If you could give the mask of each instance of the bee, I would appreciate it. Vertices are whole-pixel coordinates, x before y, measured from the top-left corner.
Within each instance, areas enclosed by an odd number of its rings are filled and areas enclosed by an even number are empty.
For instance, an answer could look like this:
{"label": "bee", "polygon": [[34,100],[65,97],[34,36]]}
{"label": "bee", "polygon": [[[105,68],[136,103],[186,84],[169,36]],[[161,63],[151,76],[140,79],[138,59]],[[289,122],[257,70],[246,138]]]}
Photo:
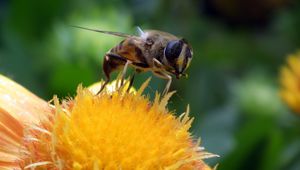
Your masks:
{"label": "bee", "polygon": [[172,74],[178,79],[183,76],[187,76],[185,72],[191,61],[193,54],[190,44],[183,38],[179,38],[176,36],[169,33],[156,30],[144,30],[137,28],[139,35],[132,35],[124,33],[93,29],[77,26],[72,26],[74,27],[91,31],[122,37],[124,38],[119,44],[112,48],[105,54],[103,64],[103,69],[106,79],[104,84],[98,93],[99,94],[110,80],[110,76],[113,71],[123,69],[121,81],[124,79],[128,66],[132,66],[135,71],[130,81],[130,86],[132,85],[135,73],[138,73],[150,71],[156,76],[167,80],[167,84],[162,94],[166,94],[169,90],[172,80]]}

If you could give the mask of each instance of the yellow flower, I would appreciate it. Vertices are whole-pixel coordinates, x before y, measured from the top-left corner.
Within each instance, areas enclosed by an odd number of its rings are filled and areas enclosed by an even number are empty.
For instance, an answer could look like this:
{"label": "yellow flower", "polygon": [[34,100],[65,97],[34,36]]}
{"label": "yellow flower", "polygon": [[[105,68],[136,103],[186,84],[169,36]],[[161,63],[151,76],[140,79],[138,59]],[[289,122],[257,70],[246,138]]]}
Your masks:
{"label": "yellow flower", "polygon": [[149,98],[142,94],[143,90],[147,87],[148,81],[137,91],[127,92],[121,87],[116,86],[116,91],[105,90],[96,96],[91,90],[79,87],[75,98],[61,101],[54,97],[54,106],[40,99],[12,81],[0,75],[0,169],[23,169],[82,170],[96,169],[116,170],[147,169],[151,170],[162,169],[168,170],[177,169],[188,169],[211,170],[203,161],[203,159],[217,156],[203,151],[199,141],[195,141],[188,131],[193,119],[189,117],[188,110],[178,117],[165,108],[172,92],[161,98],[158,93],[152,103]]}
{"label": "yellow flower", "polygon": [[280,76],[280,81],[282,88],[281,86],[280,95],[281,97],[292,110],[299,114],[300,114],[300,52],[297,53],[289,56],[287,60],[287,65],[282,67],[281,69]]}

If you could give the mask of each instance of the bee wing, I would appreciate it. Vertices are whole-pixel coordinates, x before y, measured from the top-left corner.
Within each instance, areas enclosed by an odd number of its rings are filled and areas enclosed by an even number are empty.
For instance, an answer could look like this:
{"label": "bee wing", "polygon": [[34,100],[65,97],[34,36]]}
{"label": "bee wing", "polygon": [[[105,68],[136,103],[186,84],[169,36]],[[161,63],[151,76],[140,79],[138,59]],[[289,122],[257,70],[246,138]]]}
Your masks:
{"label": "bee wing", "polygon": [[136,29],[139,36],[142,37],[146,34],[145,33],[138,25],[136,28]]}
{"label": "bee wing", "polygon": [[107,34],[113,35],[116,36],[128,38],[131,37],[137,37],[134,35],[128,34],[119,32],[107,31],[95,29],[88,28],[84,27],[71,25],[73,27],[77,28],[91,31],[96,32]]}

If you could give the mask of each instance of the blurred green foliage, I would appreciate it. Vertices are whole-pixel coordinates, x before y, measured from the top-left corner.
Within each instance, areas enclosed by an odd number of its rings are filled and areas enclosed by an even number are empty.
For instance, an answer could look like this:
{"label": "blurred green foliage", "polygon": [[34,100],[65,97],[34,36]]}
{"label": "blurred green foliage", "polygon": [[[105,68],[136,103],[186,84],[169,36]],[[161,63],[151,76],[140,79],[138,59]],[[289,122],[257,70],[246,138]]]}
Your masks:
{"label": "blurred green foliage", "polygon": [[[174,80],[171,88],[178,91],[173,97],[169,109],[176,109],[178,113],[182,112],[189,103],[191,107],[191,113],[195,118],[192,130],[194,135],[202,138],[203,144],[208,151],[219,154],[221,158],[208,160],[212,166],[219,162],[219,170],[238,170],[242,169],[273,170],[279,169],[290,170],[300,170],[300,119],[287,109],[278,96],[278,72],[287,55],[296,51],[300,46],[300,2],[295,0],[251,1],[226,0],[222,1],[212,0],[192,0],[188,1],[174,0],[135,0],[123,1],[119,0],[87,1],[81,0],[67,1],[52,0],[47,1],[29,0],[1,1],[0,2],[0,72],[5,75],[15,80],[46,100],[50,100],[53,94],[57,94],[61,97],[73,96],[79,83],[87,86],[103,78],[101,66],[104,53],[119,42],[121,38],[103,35],[73,28],[69,25],[76,25],[134,34],[135,26],[140,26],[144,29],[157,29],[169,32],[187,38],[194,48],[194,58],[188,71],[189,79]],[[154,77],[146,93],[152,93],[157,90],[162,91],[166,82]],[[148,73],[137,76],[135,86],[139,85],[152,74]]]}

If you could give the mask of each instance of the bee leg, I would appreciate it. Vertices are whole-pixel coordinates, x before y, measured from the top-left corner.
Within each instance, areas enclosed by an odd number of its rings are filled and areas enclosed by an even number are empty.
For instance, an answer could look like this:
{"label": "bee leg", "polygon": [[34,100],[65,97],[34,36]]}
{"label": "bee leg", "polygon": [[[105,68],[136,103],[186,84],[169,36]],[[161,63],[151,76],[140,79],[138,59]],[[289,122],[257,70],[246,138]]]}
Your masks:
{"label": "bee leg", "polygon": [[100,91],[104,91],[103,90],[108,83],[109,83],[110,79],[111,78],[106,78],[105,82],[104,83],[101,87],[99,91],[98,91],[96,95],[98,95],[102,92]]}
{"label": "bee leg", "polygon": [[[113,62],[114,60],[116,64],[117,63],[118,66],[123,65],[124,65],[124,66],[121,76],[121,86],[123,86],[125,77],[127,71],[128,65],[132,63],[132,62],[121,56],[117,54],[111,53],[112,52],[108,53],[107,52],[106,57],[107,57]],[[124,64],[125,62],[125,66]]]}
{"label": "bee leg", "polygon": [[163,96],[168,93],[169,90],[172,82],[172,77],[169,75],[165,74],[166,77],[165,77],[168,81],[165,88],[163,92]]}
{"label": "bee leg", "polygon": [[127,70],[128,69],[128,65],[132,63],[131,61],[127,60],[125,65],[124,66],[122,73],[121,80],[121,86],[125,85],[124,84],[124,81]]}
{"label": "bee leg", "polygon": [[153,58],[153,63],[154,67],[158,69],[163,68],[163,64],[155,58]]}
{"label": "bee leg", "polygon": [[129,85],[127,91],[128,92],[129,92],[133,84],[136,72],[135,70],[132,76],[131,76]]}
{"label": "bee leg", "polygon": [[159,70],[152,72],[157,76],[164,79],[168,80],[168,81],[164,90],[162,94],[163,96],[168,93],[169,90],[172,82],[172,77],[166,73],[165,72],[157,71]]}
{"label": "bee leg", "polygon": [[158,60],[155,57],[153,60],[153,64],[155,68],[157,71],[154,71],[154,74],[157,75],[157,76],[162,78],[168,80],[168,81],[164,90],[162,94],[164,95],[168,93],[170,87],[172,82],[172,77],[166,73],[164,72],[158,71],[160,70],[163,68],[163,64]]}
{"label": "bee leg", "polygon": [[105,75],[106,79],[104,83],[101,87],[97,95],[101,93],[105,87],[109,82],[110,80],[110,76],[111,72],[112,72],[117,69],[121,66],[125,64],[123,63],[126,62],[126,59],[118,55],[111,53],[107,53],[104,58],[103,65],[103,71]]}
{"label": "bee leg", "polygon": [[110,62],[110,58],[107,56],[104,57],[103,66],[103,71],[105,75],[106,79],[104,83],[101,87],[97,94],[98,95],[104,90],[105,86],[109,83],[110,79],[110,73],[114,70],[112,66],[112,63]]}
{"label": "bee leg", "polygon": [[111,53],[112,52],[106,54],[106,55],[109,59],[113,59],[118,60],[124,62],[128,61],[127,60],[127,59],[117,54]]}

